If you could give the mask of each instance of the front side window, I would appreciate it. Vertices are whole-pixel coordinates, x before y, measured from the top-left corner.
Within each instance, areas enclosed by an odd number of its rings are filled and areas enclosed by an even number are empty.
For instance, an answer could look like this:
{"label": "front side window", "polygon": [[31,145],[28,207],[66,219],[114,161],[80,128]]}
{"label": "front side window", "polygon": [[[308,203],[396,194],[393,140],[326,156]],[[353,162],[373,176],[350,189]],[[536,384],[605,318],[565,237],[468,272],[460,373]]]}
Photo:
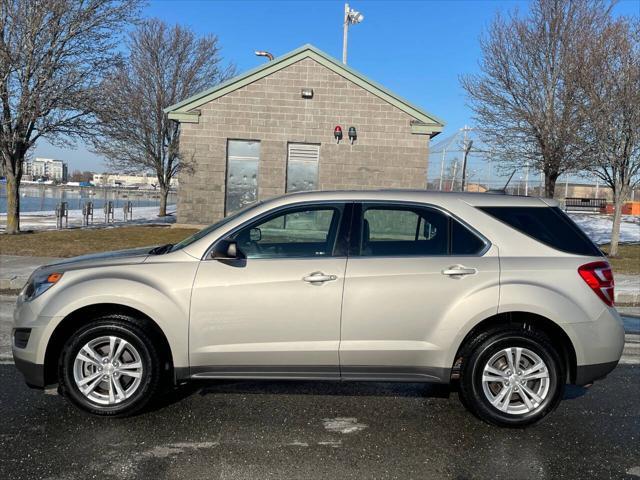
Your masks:
{"label": "front side window", "polygon": [[225,214],[229,215],[257,201],[258,195],[258,177],[260,154],[260,142],[249,140],[229,140],[227,144],[227,166],[226,187]]}
{"label": "front side window", "polygon": [[341,213],[341,208],[332,206],[319,206],[317,207],[300,207],[270,216],[240,230],[232,237],[238,242],[238,248],[249,258],[327,257],[333,254]]}

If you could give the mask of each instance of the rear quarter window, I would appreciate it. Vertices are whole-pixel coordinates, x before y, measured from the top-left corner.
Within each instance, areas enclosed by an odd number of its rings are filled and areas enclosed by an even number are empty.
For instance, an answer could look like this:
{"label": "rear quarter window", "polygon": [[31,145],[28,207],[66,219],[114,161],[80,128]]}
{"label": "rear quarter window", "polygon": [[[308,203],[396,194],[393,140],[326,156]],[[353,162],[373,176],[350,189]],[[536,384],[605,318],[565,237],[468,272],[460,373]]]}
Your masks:
{"label": "rear quarter window", "polygon": [[601,251],[571,219],[560,209],[556,207],[478,207],[483,211],[513,228],[537,240],[542,243],[558,250],[578,255],[593,256],[602,256]]}

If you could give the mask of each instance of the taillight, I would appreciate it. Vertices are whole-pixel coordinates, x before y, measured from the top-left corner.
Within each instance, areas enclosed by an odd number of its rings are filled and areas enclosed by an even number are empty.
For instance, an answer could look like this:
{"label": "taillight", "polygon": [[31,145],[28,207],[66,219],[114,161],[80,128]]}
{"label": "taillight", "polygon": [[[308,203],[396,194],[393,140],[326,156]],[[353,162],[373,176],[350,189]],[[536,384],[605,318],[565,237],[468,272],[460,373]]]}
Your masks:
{"label": "taillight", "polygon": [[581,277],[603,302],[609,306],[614,306],[614,280],[612,270],[610,266],[607,262],[592,262],[579,267],[578,272]]}

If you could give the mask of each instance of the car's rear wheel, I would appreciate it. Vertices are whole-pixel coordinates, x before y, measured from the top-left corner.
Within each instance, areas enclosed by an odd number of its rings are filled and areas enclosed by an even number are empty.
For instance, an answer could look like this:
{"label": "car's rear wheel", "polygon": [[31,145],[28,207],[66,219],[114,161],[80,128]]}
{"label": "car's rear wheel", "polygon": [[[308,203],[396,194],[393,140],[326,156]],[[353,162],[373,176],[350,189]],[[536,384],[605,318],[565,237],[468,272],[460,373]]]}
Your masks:
{"label": "car's rear wheel", "polygon": [[565,369],[560,355],[544,333],[527,328],[509,328],[486,333],[478,338],[466,351],[462,367],[460,383],[460,394],[466,407],[480,418],[490,423],[501,426],[524,426],[537,422],[556,408],[563,395],[565,382]]}
{"label": "car's rear wheel", "polygon": [[127,416],[140,411],[154,395],[158,389],[160,381],[160,358],[152,340],[137,319],[121,315],[108,315],[97,319],[74,333],[65,345],[60,359],[59,378],[62,393],[80,408],[94,414],[109,416]]}

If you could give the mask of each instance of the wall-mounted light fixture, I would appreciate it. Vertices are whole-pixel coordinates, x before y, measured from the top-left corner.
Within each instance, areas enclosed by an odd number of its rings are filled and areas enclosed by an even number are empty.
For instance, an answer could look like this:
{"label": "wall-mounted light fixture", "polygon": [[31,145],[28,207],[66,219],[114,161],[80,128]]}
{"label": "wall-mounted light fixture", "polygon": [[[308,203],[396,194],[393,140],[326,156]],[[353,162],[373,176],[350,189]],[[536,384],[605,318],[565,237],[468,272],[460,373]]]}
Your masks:
{"label": "wall-mounted light fixture", "polygon": [[343,134],[341,126],[336,126],[334,129],[334,138],[336,139],[336,143],[339,144],[343,137]]}
{"label": "wall-mounted light fixture", "polygon": [[301,91],[301,97],[304,99],[309,99],[313,98],[314,93],[313,89],[309,88],[303,88]]}
{"label": "wall-mounted light fixture", "polygon": [[348,128],[348,136],[351,143],[353,146],[354,141],[357,139],[357,135],[356,128],[352,126]]}

